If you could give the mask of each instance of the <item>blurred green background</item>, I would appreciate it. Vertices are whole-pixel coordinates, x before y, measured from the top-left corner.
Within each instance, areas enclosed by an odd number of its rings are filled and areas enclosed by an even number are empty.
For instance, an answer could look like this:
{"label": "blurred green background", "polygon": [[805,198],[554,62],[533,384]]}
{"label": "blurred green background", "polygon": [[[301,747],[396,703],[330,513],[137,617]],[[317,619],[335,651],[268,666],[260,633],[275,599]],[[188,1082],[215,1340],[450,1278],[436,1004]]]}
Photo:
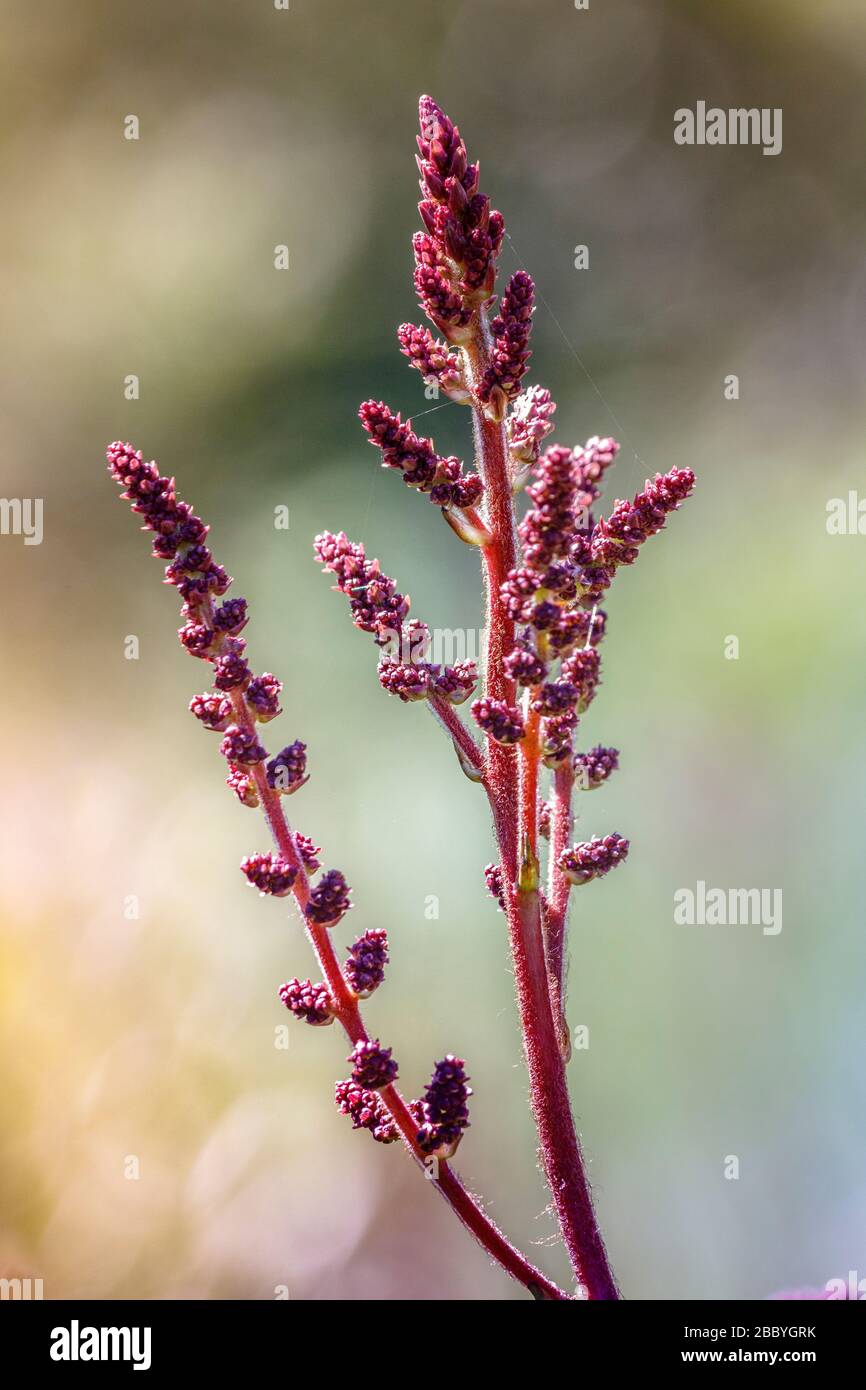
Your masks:
{"label": "blurred green background", "polygon": [[[395,325],[418,316],[411,287],[416,99],[427,90],[456,118],[509,229],[504,268],[527,267],[539,284],[531,378],[554,390],[560,441],[613,432],[623,447],[607,496],[627,495],[655,470],[690,464],[700,476],[696,496],[613,588],[602,692],[586,721],[585,740],[619,746],[622,770],[580,810],[582,834],[619,830],[633,840],[628,866],[578,895],[571,933],[570,1019],[591,1032],[568,1069],[603,1228],[626,1297],[749,1298],[866,1269],[863,907],[864,537],[827,535],[826,502],[863,486],[866,273],[863,186],[866,11],[852,0],[686,3],[477,0],[254,3],[4,3],[1,263],[3,496],[45,498],[44,544],[0,537],[4,641],[3,933],[0,939],[0,1274],[44,1278],[45,1296],[272,1298],[279,1284],[295,1299],[524,1298],[474,1245],[402,1155],[353,1132],[331,1103],[347,1047],[338,1031],[291,1027],[288,1050],[275,1048],[281,980],[311,971],[306,945],[285,903],[260,901],[240,879],[239,858],[267,846],[264,825],[225,790],[216,740],[195,728],[185,707],[205,678],[176,644],[177,604],[103,468],[104,443],[121,436],[155,457],[212,525],[212,545],[251,604],[250,659],[285,678],[284,717],[267,731],[272,750],[299,736],[309,744],[312,778],[290,810],[354,886],[357,909],[338,934],[386,926],[393,964],[366,1017],[395,1050],[406,1090],[416,1094],[445,1050],[467,1058],[476,1096],[457,1167],[507,1232],[556,1278],[569,1278],[537,1168],[504,929],[480,873],[491,854],[487,811],[424,709],[387,699],[376,683],[374,652],[311,559],[311,535],[327,526],[363,539],[433,627],[479,625],[478,563],[424,502],[379,468],[354,415],[369,394],[416,415],[432,406],[396,349]],[[673,111],[697,102],[784,108],[784,152],[674,146]],[[713,886],[782,888],[784,928],[674,926],[673,893],[701,879]],[[443,454],[468,450],[468,413],[450,404],[422,419]],[[140,140],[123,139],[125,115],[140,117]],[[273,508],[290,508],[290,530],[274,530]],[[727,374],[740,376],[740,400],[724,399]],[[123,399],[129,373],[140,376],[140,400]],[[274,270],[274,245],[285,243],[291,267]],[[126,635],[139,636],[140,660],[124,659]],[[589,246],[589,270],[573,269],[577,244]],[[739,1157],[740,1179],[725,1180],[725,1156]],[[724,659],[726,636],[739,637],[739,660]]]}

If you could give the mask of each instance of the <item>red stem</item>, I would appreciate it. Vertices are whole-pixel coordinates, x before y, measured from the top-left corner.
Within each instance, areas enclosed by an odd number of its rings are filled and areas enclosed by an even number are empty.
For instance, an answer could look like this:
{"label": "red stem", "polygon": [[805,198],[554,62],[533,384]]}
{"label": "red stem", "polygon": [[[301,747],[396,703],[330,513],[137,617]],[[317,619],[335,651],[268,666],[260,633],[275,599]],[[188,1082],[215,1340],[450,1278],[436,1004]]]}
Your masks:
{"label": "red stem", "polygon": [[[542,931],[542,907],[538,888],[537,827],[538,744],[536,719],[529,719],[530,746],[521,752],[519,790],[516,751],[488,739],[487,768],[503,870],[503,883],[524,1046],[529,1072],[532,1106],[539,1137],[543,1165],[575,1275],[591,1300],[616,1300],[619,1296],[596,1220],[570,1106],[564,1066],[552,1010]],[[503,663],[514,641],[514,628],[499,595],[502,580],[517,561],[513,494],[504,424],[490,419],[476,402],[473,409],[478,467],[485,484],[486,520],[492,539],[482,550],[485,567],[488,627],[485,695],[514,704],[515,686],[506,676]],[[476,315],[474,335],[464,349],[468,379],[474,394],[490,359],[490,330],[483,307]]]}
{"label": "red stem", "polygon": [[572,798],[575,772],[570,758],[554,772],[550,828],[549,879],[545,924],[545,949],[550,985],[551,1003],[559,1034],[560,1048],[566,1063],[571,1055],[570,1033],[564,1010],[564,966],[566,929],[571,882],[556,866],[561,853],[570,845],[572,825]]}
{"label": "red stem", "polygon": [[451,737],[465,772],[486,786],[486,776],[483,756],[476,742],[462,721],[451,703],[439,695],[431,693],[426,701],[433,715]]}

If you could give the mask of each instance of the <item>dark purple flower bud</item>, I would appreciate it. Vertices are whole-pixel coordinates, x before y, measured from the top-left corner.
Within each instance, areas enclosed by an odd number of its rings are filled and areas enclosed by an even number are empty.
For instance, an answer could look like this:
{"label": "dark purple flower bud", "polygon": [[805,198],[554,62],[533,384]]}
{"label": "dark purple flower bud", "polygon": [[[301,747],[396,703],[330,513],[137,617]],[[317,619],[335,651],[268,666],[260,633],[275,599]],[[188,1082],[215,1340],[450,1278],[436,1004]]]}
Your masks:
{"label": "dark purple flower bud", "polygon": [[604,636],[607,616],[604,610],[598,609],[594,611],[582,609],[563,611],[556,622],[548,631],[548,639],[553,650],[560,656],[565,656],[579,646],[589,645],[596,646]]}
{"label": "dark purple flower bud", "polygon": [[[534,283],[525,271],[518,271],[510,279],[502,296],[499,311],[490,324],[494,341],[490,363],[479,385],[479,398],[485,403],[490,402],[492,394],[498,388],[505,400],[514,400],[518,395],[531,353],[529,347],[534,298]],[[499,419],[503,411],[496,411]]]}
{"label": "dark purple flower bud", "polygon": [[220,691],[229,691],[235,689],[243,689],[248,683],[251,677],[249,665],[239,650],[231,650],[214,660],[214,684]]}
{"label": "dark purple flower bud", "polygon": [[636,494],[631,504],[623,500],[617,500],[611,516],[598,522],[592,533],[591,546],[592,563],[606,567],[633,563],[639,548],[647,539],[663,529],[667,515],[678,508],[694,489],[695,477],[692,469],[673,469],[665,475],[656,474],[654,479],[646,482],[643,492]]}
{"label": "dark purple flower bud", "polygon": [[267,778],[269,786],[285,795],[291,795],[308,780],[306,773],[306,744],[297,740],[284,748],[267,763]]}
{"label": "dark purple flower bud", "polygon": [[556,595],[557,601],[564,602],[574,599],[576,595],[576,583],[573,566],[569,562],[557,561],[550,565],[543,571],[541,576],[543,588]]}
{"label": "dark purple flower bud", "polygon": [[362,998],[368,997],[383,982],[386,965],[389,959],[387,945],[387,933],[383,930],[369,930],[354,941],[350,948],[344,971],[347,981],[354,994]]}
{"label": "dark purple flower bud", "polygon": [[209,549],[204,544],[196,544],[189,547],[184,547],[178,554],[175,562],[166,568],[166,576],[169,581],[174,583],[181,570],[191,574],[199,572],[204,573],[211,568],[213,558]]}
{"label": "dark purple flower bud", "polygon": [[308,920],[316,925],[329,928],[337,924],[352,905],[350,899],[350,890],[342,873],[337,870],[330,870],[325,873],[311,892],[305,911]]}
{"label": "dark purple flower bud", "polygon": [[506,701],[494,700],[486,697],[474,702],[470,711],[480,728],[497,742],[505,744],[514,744],[524,737],[524,726],[522,712],[515,706],[509,706]]}
{"label": "dark purple flower bud", "polygon": [[233,581],[222,565],[212,565],[205,576],[208,590],[212,593],[220,597],[224,595]]}
{"label": "dark purple flower bud", "polygon": [[152,544],[152,553],[154,557],[163,560],[171,560],[175,554],[178,546],[178,541],[175,533],[163,534],[158,532],[154,537]]}
{"label": "dark purple flower bud", "polygon": [[476,302],[488,297],[493,287],[496,257],[501,247],[505,227],[500,213],[490,211],[488,199],[478,192],[478,166],[469,162],[457,129],[430,97],[423,97],[420,104],[421,136],[418,141],[420,156],[418,163],[424,200],[420,206],[422,218],[431,235],[462,271],[461,290],[467,297],[467,302]]}
{"label": "dark purple flower bud", "polygon": [[237,767],[231,767],[229,774],[226,779],[226,783],[236,795],[241,803],[247,807],[254,808],[259,805],[259,798],[254,779],[242,769]]}
{"label": "dark purple flower bud", "polygon": [[390,695],[397,695],[403,703],[425,699],[429,693],[432,668],[425,663],[405,664],[385,657],[380,663],[378,669],[378,677],[381,685]]}
{"label": "dark purple flower bud", "polygon": [[601,439],[596,436],[587,441],[583,447],[575,449],[575,478],[578,489],[595,496],[604,473],[615,459],[620,447],[616,440],[608,437]]}
{"label": "dark purple flower bud", "polygon": [[208,659],[215,635],[212,629],[200,623],[189,621],[177,631],[181,643],[189,654],[204,659]]}
{"label": "dark purple flower bud", "polygon": [[[377,1128],[388,1125],[389,1118],[376,1093],[361,1086],[351,1080],[336,1082],[335,1093],[335,1102],[340,1113],[352,1117],[353,1129],[368,1129],[376,1135]],[[383,1138],[380,1142],[390,1142],[398,1137],[397,1131],[391,1125],[387,1138]]]}
{"label": "dark purple flower bud", "polygon": [[460,461],[455,458],[444,459],[437,455],[430,440],[416,436],[409,421],[403,422],[399,414],[392,412],[383,402],[367,401],[359,408],[359,417],[372,442],[382,451],[383,466],[400,470],[406,483],[424,492],[431,491],[436,484],[453,484],[460,476]]}
{"label": "dark purple flower bud", "polygon": [[574,528],[573,513],[575,490],[573,450],[554,444],[549,447],[539,459],[534,469],[535,481],[526,489],[534,505],[518,526],[527,565],[544,570],[554,561],[567,556]]}
{"label": "dark purple flower bud", "polygon": [[444,667],[440,675],[436,676],[431,685],[435,692],[453,704],[461,704],[473,693],[478,679],[477,667],[474,661],[466,661]]}
{"label": "dark purple flower bud", "polygon": [[460,403],[469,402],[471,396],[463,377],[459,355],[451,351],[446,344],[434,338],[428,329],[410,324],[402,324],[398,330],[398,338],[402,352],[420,373],[427,384],[436,384],[441,391],[451,399]]}
{"label": "dark purple flower bud", "polygon": [[[337,1082],[335,1089],[335,1102],[340,1113],[352,1117],[353,1129],[368,1129],[378,1142],[389,1143],[396,1141],[400,1135],[383,1103],[375,1092],[360,1086],[351,1080]],[[414,1100],[409,1103],[410,1111],[417,1124],[423,1123],[423,1107],[420,1101]]]}
{"label": "dark purple flower bud", "polygon": [[264,673],[250,681],[245,693],[245,699],[248,707],[254,718],[261,722],[267,722],[281,713],[279,698],[283,683],[270,673]]}
{"label": "dark purple flower bud", "polygon": [[106,455],[109,470],[114,478],[125,490],[121,496],[131,503],[132,510],[143,518],[146,528],[163,535],[174,535],[190,510],[177,501],[174,480],[161,476],[155,462],[144,462],[141,451],[135,451],[130,444],[116,441],[107,448]]}
{"label": "dark purple flower bud", "polygon": [[562,676],[577,688],[577,713],[584,713],[594,698],[600,683],[600,655],[595,647],[586,647],[578,650],[562,662]]}
{"label": "dark purple flower bud", "polygon": [[574,764],[579,786],[586,791],[599,787],[619,767],[619,757],[618,750],[604,747],[599,745],[587,753],[578,755],[574,760]]}
{"label": "dark purple flower bud", "polygon": [[452,485],[452,505],[464,509],[476,506],[484,492],[484,484],[482,478],[476,473],[469,473],[458,478]]}
{"label": "dark purple flower bud", "polygon": [[246,625],[248,620],[247,613],[247,601],[243,598],[239,597],[226,600],[216,610],[214,617],[214,624],[217,629],[231,636],[237,636]]}
{"label": "dark purple flower bud", "polygon": [[465,1130],[469,1127],[468,1098],[472,1093],[467,1081],[464,1062],[451,1054],[436,1063],[431,1081],[426,1090],[424,1099],[425,1121],[418,1134],[419,1147],[426,1153],[443,1158],[452,1157]]}
{"label": "dark purple flower bud", "polygon": [[413,238],[413,249],[415,257],[414,286],[421,306],[427,316],[449,341],[456,344],[466,341],[471,334],[470,322],[473,309],[451,285],[446,260],[439,245],[433,236],[417,233]]}
{"label": "dark purple flower bud", "polygon": [[599,565],[587,565],[578,571],[578,581],[582,588],[582,603],[592,606],[596,605],[611,584],[615,567],[606,568]]}
{"label": "dark purple flower bud", "polygon": [[337,579],[337,588],[349,597],[355,626],[375,634],[398,634],[409,611],[409,600],[397,592],[395,582],[382,573],[377,560],[367,561],[363,545],[350,542],[343,532],[336,535],[325,532],[315,538],[314,553],[325,570],[334,574]]}
{"label": "dark purple flower bud", "polygon": [[202,603],[208,594],[209,588],[209,573],[204,574],[181,574],[173,579],[169,579],[165,582],[174,583],[178,592],[187,604],[194,606]]}
{"label": "dark purple flower bud", "polygon": [[576,844],[561,854],[557,862],[559,869],[574,885],[581,885],[606,874],[627,857],[630,842],[615,832],[603,838],[593,837],[591,841]]}
{"label": "dark purple flower bud", "polygon": [[553,682],[547,683],[541,686],[532,702],[532,710],[546,716],[558,715],[568,710],[575,707],[580,693],[578,687],[568,680],[561,678]]}
{"label": "dark purple flower bud", "polygon": [[526,567],[510,570],[501,587],[501,597],[509,616],[516,622],[528,622],[532,612],[534,596],[541,586],[541,576],[533,569]]}
{"label": "dark purple flower bud", "polygon": [[550,839],[552,807],[550,802],[545,800],[540,803],[539,812],[539,834],[546,839]]}
{"label": "dark purple flower bud", "polygon": [[314,1026],[328,1025],[333,1022],[333,1009],[331,997],[325,983],[313,983],[309,980],[301,981],[296,978],[281,985],[278,993],[283,1004],[296,1017]]}
{"label": "dark purple flower bud", "polygon": [[289,894],[297,876],[297,869],[279,856],[268,853],[246,857],[241,864],[241,869],[250,884],[258,889],[261,894],[283,897]]}
{"label": "dark purple flower bud", "polygon": [[560,606],[555,602],[546,599],[532,606],[529,616],[530,623],[538,632],[546,632],[554,629],[559,621],[562,610]]}
{"label": "dark purple flower bud", "polygon": [[311,838],[296,831],[295,841],[298,852],[308,873],[314,873],[320,866],[320,862],[317,857],[322,848],[316,846]]}
{"label": "dark purple flower bud", "polygon": [[554,769],[560,766],[571,756],[574,731],[578,722],[576,711],[572,708],[559,715],[544,719],[541,726],[541,754],[545,766]]}
{"label": "dark purple flower bud", "polygon": [[547,671],[546,664],[532,647],[527,643],[521,642],[504,658],[504,669],[509,678],[521,686],[535,686],[544,681]]}
{"label": "dark purple flower bud", "polygon": [[378,1040],[358,1041],[348,1059],[353,1064],[352,1079],[357,1085],[372,1091],[377,1091],[392,1083],[398,1075],[398,1067],[391,1055],[392,1049],[383,1047]]}
{"label": "dark purple flower bud", "polygon": [[231,702],[224,696],[207,693],[195,696],[190,702],[189,710],[207,729],[218,732],[224,732],[231,721],[232,713]]}
{"label": "dark purple flower bud", "polygon": [[[426,95],[419,99],[419,119],[421,133],[417,141],[421,157],[418,162],[422,180],[421,186],[424,193],[427,179],[435,175],[443,185],[446,178],[461,178],[465,175],[468,163],[466,151],[458,130],[433,99]],[[440,191],[429,195],[440,200],[444,194]]]}
{"label": "dark purple flower bud", "polygon": [[232,723],[226,730],[220,750],[229,762],[235,764],[250,765],[262,762],[267,756],[266,751],[260,743],[254,731]]}
{"label": "dark purple flower bud", "polygon": [[503,877],[501,867],[495,864],[487,864],[484,870],[485,880],[489,894],[497,901],[501,911],[505,912]]}
{"label": "dark purple flower bud", "polygon": [[179,503],[177,510],[177,528],[174,533],[177,544],[196,544],[205,540],[210,529],[198,516],[193,513],[187,504]]}

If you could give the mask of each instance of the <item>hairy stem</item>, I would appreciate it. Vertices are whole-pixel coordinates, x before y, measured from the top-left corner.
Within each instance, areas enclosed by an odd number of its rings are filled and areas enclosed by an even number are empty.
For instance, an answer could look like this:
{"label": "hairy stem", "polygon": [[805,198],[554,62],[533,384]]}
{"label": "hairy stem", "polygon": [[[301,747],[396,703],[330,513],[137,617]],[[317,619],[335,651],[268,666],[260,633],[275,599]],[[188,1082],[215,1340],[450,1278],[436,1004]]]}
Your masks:
{"label": "hairy stem", "polygon": [[461,765],[464,771],[472,780],[480,782],[487,788],[484,760],[483,756],[475,740],[449,701],[438,695],[432,693],[427,700],[427,705],[436,720],[451,737]]}
{"label": "hairy stem", "polygon": [[590,1191],[574,1126],[564,1068],[551,1007],[540,920],[540,899],[530,871],[525,874],[526,886],[518,888],[508,901],[508,914],[517,990],[534,1112],[545,1173],[575,1275],[591,1300],[616,1300],[619,1296],[593,1209]]}
{"label": "hairy stem", "polygon": [[[542,1163],[575,1275],[590,1299],[609,1300],[619,1297],[596,1220],[570,1106],[563,1059],[552,1008],[542,929],[542,904],[538,884],[537,830],[538,742],[537,719],[529,722],[527,749],[521,749],[519,775],[515,750],[488,738],[487,767],[503,870],[503,881],[524,1047],[529,1072],[532,1106],[540,1143]],[[505,425],[490,419],[477,402],[472,406],[478,467],[484,482],[490,543],[482,548],[485,570],[488,628],[485,695],[514,704],[515,688],[502,665],[514,641],[514,625],[506,613],[500,594],[501,583],[516,561],[515,517]],[[477,311],[472,339],[463,347],[467,378],[474,393],[490,361],[490,331],[484,308]]]}
{"label": "hairy stem", "polygon": [[545,951],[549,978],[551,1002],[564,1061],[568,1061],[571,1054],[570,1030],[565,1016],[564,997],[564,973],[565,943],[571,882],[557,867],[557,860],[570,843],[572,826],[572,798],[575,772],[570,758],[554,772],[550,826],[549,878],[545,924]]}

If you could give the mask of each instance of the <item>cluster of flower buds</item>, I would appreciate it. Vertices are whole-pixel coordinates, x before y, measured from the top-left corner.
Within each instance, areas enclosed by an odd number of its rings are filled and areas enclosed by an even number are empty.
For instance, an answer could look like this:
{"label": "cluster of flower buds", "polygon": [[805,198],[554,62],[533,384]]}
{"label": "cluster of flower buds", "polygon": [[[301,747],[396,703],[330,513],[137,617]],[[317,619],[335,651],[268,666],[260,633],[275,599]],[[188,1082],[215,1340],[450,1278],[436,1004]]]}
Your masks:
{"label": "cluster of flower buds", "polygon": [[388,947],[387,934],[384,930],[370,929],[352,943],[344,969],[344,975],[355,996],[367,998],[384,981],[385,967],[388,962]]}
{"label": "cluster of flower buds", "polygon": [[515,492],[522,488],[539,457],[543,441],[552,431],[554,427],[552,418],[557,408],[548,389],[534,385],[521,393],[514,402],[507,418],[506,431],[512,470],[512,485]]}
{"label": "cluster of flower buds", "polygon": [[472,715],[481,730],[498,743],[507,745],[519,742],[524,737],[525,727],[522,712],[517,706],[509,705],[506,701],[484,697],[472,703],[471,710]]}
{"label": "cluster of flower buds", "polygon": [[419,211],[433,247],[448,268],[441,271],[444,287],[459,297],[465,310],[469,310],[492,295],[495,281],[495,262],[500,250],[504,233],[504,221],[500,213],[490,209],[489,199],[478,191],[478,164],[469,164],[466,150],[457,128],[429,96],[423,96],[419,104],[420,129],[418,165],[422,196]]}
{"label": "cluster of flower buds", "polygon": [[[274,794],[291,795],[307,781],[305,743],[295,739],[270,760],[256,730],[280,714],[281,681],[269,671],[255,676],[247,663],[241,632],[248,620],[246,600],[230,598],[215,606],[214,598],[224,595],[231,581],[204,544],[209,529],[176,494],[174,480],[161,476],[155,463],[146,463],[130,445],[115,442],[107,449],[108,468],[146,527],[154,533],[153,554],[168,563],[165,578],[181,592],[185,622],[179,633],[183,647],[192,655],[212,663],[214,689],[193,697],[188,708],[204,728],[222,735],[221,750],[229,763],[228,784],[243,804],[252,807]],[[402,627],[409,605],[375,564],[366,561],[363,551],[342,537],[320,537],[322,561],[337,574],[341,588],[350,595],[356,623],[374,633]],[[254,854],[242,860],[241,869],[249,884],[265,895],[282,898],[297,890],[299,876],[307,878],[320,868],[319,849],[308,836],[295,835],[296,863],[277,853]],[[304,913],[311,928],[333,928],[351,907],[350,891],[342,872],[331,869],[304,892]],[[370,993],[383,980],[388,941],[383,931],[369,931],[351,946],[345,976],[349,988],[359,997]],[[332,1022],[335,1005],[325,984],[294,979],[281,986],[280,998],[293,1015],[316,1026]],[[385,1050],[372,1050],[356,1057],[356,1070],[371,1088],[396,1071]]]}
{"label": "cluster of flower buds", "polygon": [[455,286],[455,270],[434,237],[420,232],[413,235],[412,244],[415,261],[414,284],[420,306],[431,321],[452,344],[462,344],[471,337],[472,308],[463,295]]}
{"label": "cluster of flower buds", "polygon": [[478,682],[475,662],[466,661],[444,666],[427,661],[430,645],[430,633],[426,625],[414,619],[407,621],[410,600],[397,591],[395,582],[381,572],[378,560],[368,561],[362,544],[349,541],[345,534],[324,532],[315,538],[314,549],[316,560],[338,580],[334,588],[348,596],[355,626],[373,634],[374,640],[383,650],[378,669],[379,682],[387,692],[407,703],[436,696],[454,704],[460,704],[468,698]]}
{"label": "cluster of flower buds", "polygon": [[[450,1054],[436,1064],[423,1100],[411,1100],[408,1107],[417,1128],[416,1141],[421,1152],[427,1156],[445,1159],[453,1155],[469,1123],[468,1100],[472,1093],[462,1060]],[[340,1113],[351,1117],[353,1129],[368,1129],[377,1142],[390,1143],[399,1138],[399,1133],[377,1092],[396,1078],[397,1069],[389,1051],[375,1041],[362,1041],[357,1044],[349,1059],[353,1064],[352,1078],[336,1083],[335,1102]],[[292,981],[281,993],[298,985],[298,981]]]}
{"label": "cluster of flower buds", "polygon": [[435,338],[426,327],[403,323],[397,331],[401,350],[428,386],[432,385],[453,401],[465,404],[471,400],[471,393],[465,381],[459,355],[450,349],[447,344]]}
{"label": "cluster of flower buds", "polygon": [[692,491],[695,479],[692,469],[674,469],[664,475],[656,474],[654,480],[647,480],[643,491],[635,495],[632,502],[618,500],[610,517],[600,520],[593,530],[591,538],[591,564],[612,569],[622,564],[632,564],[637,557],[639,547],[649,538],[663,529],[668,514],[676,510]]}
{"label": "cluster of flower buds", "polygon": [[600,787],[619,766],[618,750],[598,745],[587,753],[579,754],[573,759],[577,783],[582,790],[592,790]]}
{"label": "cluster of flower buds", "polygon": [[310,892],[309,899],[304,909],[307,921],[320,927],[330,928],[336,925],[353,906],[350,899],[350,890],[342,873],[333,869],[325,872]]}
{"label": "cluster of flower buds", "polygon": [[534,302],[534,283],[526,271],[518,271],[510,279],[501,300],[499,309],[490,326],[493,342],[491,360],[479,384],[478,397],[488,408],[488,414],[499,421],[504,417],[507,403],[517,399],[530,356],[529,343]]}
{"label": "cluster of flower buds", "polygon": [[464,475],[462,462],[455,456],[444,458],[435,453],[431,440],[417,436],[409,423],[383,403],[370,400],[361,404],[359,417],[371,443],[381,451],[383,466],[400,471],[405,484],[428,495],[431,502],[441,508],[473,508],[480,499],[483,491],[483,481],[476,472]]}
{"label": "cluster of flower buds", "polygon": [[371,633],[381,646],[392,639],[395,631],[400,632],[409,610],[409,599],[398,592],[394,581],[381,573],[378,560],[367,561],[363,544],[350,542],[344,532],[337,533],[323,532],[314,539],[314,555],[325,571],[334,575],[337,582],[334,587],[349,598],[353,621],[360,629]]}
{"label": "cluster of flower buds", "polygon": [[428,698],[432,695],[438,696],[452,704],[461,704],[471,695],[477,683],[477,668],[474,662],[467,661],[444,667],[431,663],[415,661],[407,663],[385,655],[380,661],[378,673],[380,683],[387,693],[398,696],[404,703]]}
{"label": "cluster of flower buds", "polygon": [[[178,635],[187,652],[212,664],[214,689],[194,697],[188,708],[205,729],[222,734],[221,750],[228,763],[227,784],[246,807],[259,806],[264,786],[289,794],[305,782],[305,746],[297,740],[266,764],[267,753],[255,730],[279,715],[282,683],[270,672],[254,676],[245,657],[245,643],[240,634],[249,619],[244,598],[228,598],[215,607],[214,598],[223,596],[232,581],[204,543],[209,529],[188,504],[177,499],[174,480],[161,476],[155,462],[146,462],[132,446],[115,441],[107,451],[108,468],[148,530],[154,532],[153,553],[167,562],[166,579],[182,594],[184,623]],[[247,857],[241,867],[249,883],[265,894],[282,898],[293,890],[299,870],[279,855],[264,854]],[[311,863],[302,860],[305,872],[312,872]]]}
{"label": "cluster of flower buds", "polygon": [[352,1080],[359,1086],[371,1091],[379,1090],[389,1085],[398,1077],[398,1066],[392,1055],[392,1049],[385,1047],[377,1040],[368,1039],[358,1041],[348,1059],[352,1064]]}
{"label": "cluster of flower buds", "polygon": [[312,874],[321,867],[318,855],[321,851],[321,847],[316,846],[310,837],[296,832],[295,837],[296,848],[308,873]]}
{"label": "cluster of flower buds", "polygon": [[241,869],[251,886],[257,888],[260,894],[281,897],[287,896],[291,891],[297,877],[298,870],[281,857],[270,853],[247,856],[241,863]]}
{"label": "cluster of flower buds", "polygon": [[325,984],[308,981],[300,981],[296,978],[282,985],[279,990],[279,997],[287,1009],[296,1017],[314,1026],[321,1026],[331,1024],[334,1018],[331,996]]}
{"label": "cluster of flower buds", "polygon": [[484,873],[485,880],[489,894],[496,900],[501,911],[505,912],[504,887],[504,881],[501,866],[492,863],[485,866]]}
{"label": "cluster of flower buds", "polygon": [[468,1099],[472,1092],[468,1085],[464,1061],[450,1054],[436,1064],[423,1100],[424,1120],[416,1139],[423,1153],[440,1158],[450,1158],[455,1151],[465,1130],[469,1125]]}
{"label": "cluster of flower buds", "polygon": [[[521,626],[514,647],[505,657],[505,674],[528,692],[526,707],[542,717],[540,733],[543,760],[551,769],[560,766],[573,756],[573,736],[579,719],[595,696],[601,678],[597,647],[606,629],[606,615],[597,603],[619,565],[632,563],[642,542],[663,527],[666,516],[690,493],[695,479],[689,468],[657,476],[630,504],[618,501],[610,518],[595,523],[592,512],[605,473],[619,449],[614,439],[594,437],[577,449],[552,444],[541,454],[538,447],[549,427],[553,407],[548,394],[535,388],[519,397],[506,429],[518,474],[528,466],[534,478],[526,489],[532,504],[519,526],[523,563],[509,572],[502,586],[501,599],[510,618]],[[521,712],[500,702],[478,701],[472,712],[485,732],[502,742],[519,741],[523,734]],[[580,764],[579,774],[591,787],[598,786],[616,767],[616,755],[601,761],[597,749]]]}
{"label": "cluster of flower buds", "polygon": [[615,832],[602,838],[594,837],[589,841],[573,845],[562,853],[558,860],[558,867],[573,885],[582,885],[596,878],[603,877],[627,857],[630,842]]}
{"label": "cluster of flower buds", "polygon": [[306,770],[306,744],[297,740],[284,748],[267,763],[266,773],[268,784],[271,788],[285,795],[291,795],[308,781]]}
{"label": "cluster of flower buds", "polygon": [[[400,1135],[387,1110],[376,1092],[359,1085],[354,1080],[345,1080],[337,1083],[335,1089],[335,1102],[340,1113],[351,1117],[353,1129],[368,1129],[377,1142],[390,1143],[399,1139]],[[421,1101],[411,1101],[408,1108],[419,1127],[424,1121],[423,1108]]]}

